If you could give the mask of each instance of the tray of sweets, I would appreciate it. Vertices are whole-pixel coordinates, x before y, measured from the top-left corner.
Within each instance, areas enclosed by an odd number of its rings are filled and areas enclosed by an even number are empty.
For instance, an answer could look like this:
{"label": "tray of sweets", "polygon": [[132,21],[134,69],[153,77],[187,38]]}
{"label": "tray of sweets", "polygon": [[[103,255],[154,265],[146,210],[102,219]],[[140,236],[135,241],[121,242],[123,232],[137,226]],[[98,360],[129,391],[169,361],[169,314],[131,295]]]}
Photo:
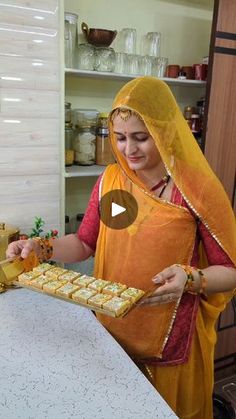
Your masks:
{"label": "tray of sweets", "polygon": [[19,286],[72,303],[82,306],[87,308],[110,316],[119,318],[123,317],[132,309],[137,306],[137,304],[146,293],[142,290],[127,286],[118,282],[113,282],[85,275],[47,263],[42,263],[28,272],[24,272],[14,279],[13,284]]}

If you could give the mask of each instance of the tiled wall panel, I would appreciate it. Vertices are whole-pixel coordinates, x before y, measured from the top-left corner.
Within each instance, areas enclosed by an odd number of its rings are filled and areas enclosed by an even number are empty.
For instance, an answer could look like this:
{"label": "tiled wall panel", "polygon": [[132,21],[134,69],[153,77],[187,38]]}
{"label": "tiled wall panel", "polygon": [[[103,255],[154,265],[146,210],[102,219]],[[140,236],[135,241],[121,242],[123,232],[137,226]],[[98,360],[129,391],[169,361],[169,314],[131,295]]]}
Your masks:
{"label": "tiled wall panel", "polygon": [[61,191],[60,160],[60,105],[61,101],[60,90],[60,50],[58,0],[27,0],[12,0],[0,3],[0,192],[1,196],[0,215],[0,221],[20,226],[21,231],[28,232],[31,228],[35,216],[40,216],[46,221],[45,230],[52,228],[60,229],[60,195]]}

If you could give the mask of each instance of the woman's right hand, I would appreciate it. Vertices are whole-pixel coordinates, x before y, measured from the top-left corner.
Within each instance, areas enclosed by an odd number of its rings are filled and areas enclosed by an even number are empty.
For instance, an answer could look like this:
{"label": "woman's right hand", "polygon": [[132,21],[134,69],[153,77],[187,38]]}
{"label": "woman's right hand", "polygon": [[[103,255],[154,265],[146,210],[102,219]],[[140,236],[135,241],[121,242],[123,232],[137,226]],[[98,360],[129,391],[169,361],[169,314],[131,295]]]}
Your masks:
{"label": "woman's right hand", "polygon": [[8,247],[6,251],[6,257],[12,259],[13,259],[20,256],[24,259],[28,257],[32,250],[33,251],[35,252],[37,256],[39,256],[41,251],[40,244],[35,240],[29,239],[27,240],[20,240],[12,242],[8,245]]}

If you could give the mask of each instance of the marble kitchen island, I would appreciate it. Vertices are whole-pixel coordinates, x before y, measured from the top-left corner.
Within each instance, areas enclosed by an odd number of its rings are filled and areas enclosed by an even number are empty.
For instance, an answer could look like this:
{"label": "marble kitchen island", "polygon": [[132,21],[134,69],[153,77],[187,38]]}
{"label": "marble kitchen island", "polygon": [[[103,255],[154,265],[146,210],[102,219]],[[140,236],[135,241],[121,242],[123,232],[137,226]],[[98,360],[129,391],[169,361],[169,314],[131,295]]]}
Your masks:
{"label": "marble kitchen island", "polygon": [[177,417],[124,351],[96,319],[90,310],[44,295],[24,289],[14,289],[0,295],[1,318],[0,333],[1,372],[0,377],[0,417],[6,419],[68,419],[72,418],[85,419],[161,419]]}

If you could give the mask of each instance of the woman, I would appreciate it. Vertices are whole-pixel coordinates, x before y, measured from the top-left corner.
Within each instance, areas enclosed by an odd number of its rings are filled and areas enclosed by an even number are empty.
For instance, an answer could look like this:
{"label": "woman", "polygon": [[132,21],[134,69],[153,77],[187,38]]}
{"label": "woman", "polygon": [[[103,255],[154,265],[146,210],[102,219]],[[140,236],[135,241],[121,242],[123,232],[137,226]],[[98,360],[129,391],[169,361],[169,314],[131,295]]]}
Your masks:
{"label": "woman", "polygon": [[[78,234],[53,240],[53,250],[49,249],[51,260],[70,262],[83,260],[95,253],[95,277],[121,282],[149,291],[154,283],[156,289],[145,299],[144,303],[119,320],[98,313],[98,318],[135,361],[180,418],[207,419],[212,418],[213,354],[216,337],[214,328],[216,319],[232,296],[236,287],[236,233],[234,216],[228,199],[221,185],[208,165],[188,127],[168,86],[160,80],[150,77],[140,77],[126,84],[117,95],[110,116],[110,140],[118,164],[108,166],[94,188],[86,214]],[[104,194],[115,189],[121,189],[132,194],[138,205],[138,214],[136,220],[126,228],[118,230],[109,228],[99,220],[99,201]],[[7,256],[12,257],[18,254],[25,258],[33,248],[38,255],[48,249],[47,243],[29,240],[12,243],[8,249]],[[207,264],[200,271],[199,247],[200,243],[207,257]]]}

